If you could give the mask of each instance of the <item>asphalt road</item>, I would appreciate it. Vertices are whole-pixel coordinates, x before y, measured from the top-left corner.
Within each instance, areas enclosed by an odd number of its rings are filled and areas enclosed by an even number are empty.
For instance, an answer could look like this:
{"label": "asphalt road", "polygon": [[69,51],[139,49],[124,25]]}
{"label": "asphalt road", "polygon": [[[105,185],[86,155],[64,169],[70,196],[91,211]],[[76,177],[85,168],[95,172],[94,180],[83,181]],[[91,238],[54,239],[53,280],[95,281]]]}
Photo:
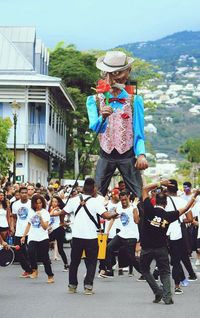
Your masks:
{"label": "asphalt road", "polygon": [[[122,276],[115,275],[114,279],[110,279],[96,278],[94,284],[95,295],[87,296],[83,294],[83,278],[85,271],[85,267],[82,261],[79,272],[79,285],[77,294],[68,294],[67,289],[68,273],[62,271],[63,268],[62,261],[53,261],[52,264],[55,277],[55,283],[48,285],[46,282],[47,278],[43,266],[39,266],[39,276],[36,280],[18,278],[22,271],[19,265],[13,265],[6,268],[0,268],[0,318],[67,318],[71,317],[76,318],[138,318],[156,317],[163,318],[171,316],[174,318],[195,318],[199,316],[200,304],[200,265],[196,269],[199,280],[195,282],[191,282],[189,287],[185,288],[183,295],[174,295],[174,305],[167,306],[163,303],[157,304],[152,304],[153,295],[149,287],[146,282],[136,282],[139,275],[135,271],[133,277],[129,277],[127,272]],[[66,248],[67,253],[69,256],[69,248]]]}

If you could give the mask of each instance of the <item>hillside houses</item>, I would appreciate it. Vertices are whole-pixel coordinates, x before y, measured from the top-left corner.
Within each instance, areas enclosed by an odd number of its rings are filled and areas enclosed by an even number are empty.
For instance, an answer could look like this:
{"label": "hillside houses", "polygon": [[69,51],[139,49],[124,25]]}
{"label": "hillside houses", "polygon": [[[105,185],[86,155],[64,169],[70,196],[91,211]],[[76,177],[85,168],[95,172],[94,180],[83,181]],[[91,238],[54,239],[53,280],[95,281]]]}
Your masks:
{"label": "hillside houses", "polygon": [[[163,75],[163,79],[159,81],[155,81],[156,89],[152,91],[145,87],[139,90],[139,93],[143,95],[146,102],[153,102],[159,105],[162,105],[175,107],[179,104],[192,102],[191,106],[195,105],[194,101],[200,97],[200,67],[194,66],[177,66],[175,72],[169,72]],[[196,63],[195,59],[186,55],[187,56],[181,56],[179,60],[180,65],[184,60],[184,62],[189,58],[191,63]]]}

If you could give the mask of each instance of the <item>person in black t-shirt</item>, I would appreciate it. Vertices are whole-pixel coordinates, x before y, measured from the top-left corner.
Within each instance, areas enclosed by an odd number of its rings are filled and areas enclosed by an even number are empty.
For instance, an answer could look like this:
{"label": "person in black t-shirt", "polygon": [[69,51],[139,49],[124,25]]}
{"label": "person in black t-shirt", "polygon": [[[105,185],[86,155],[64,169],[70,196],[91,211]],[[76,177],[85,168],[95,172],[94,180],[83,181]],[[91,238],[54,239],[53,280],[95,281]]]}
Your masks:
{"label": "person in black t-shirt", "polygon": [[[149,191],[157,188],[158,184],[153,183],[143,188],[142,194],[142,198],[144,202],[144,218],[141,233],[141,244],[142,248],[141,252],[140,261],[141,271],[152,290],[155,295],[154,303],[159,303],[162,299],[167,304],[173,304],[171,292],[170,275],[170,269],[167,245],[166,234],[169,224],[179,218],[179,216],[186,212],[191,206],[200,192],[198,189],[185,207],[176,211],[166,212],[165,208],[167,204],[167,194],[159,187],[156,192],[156,204],[154,207],[152,204],[149,197]],[[163,287],[159,287],[150,271],[150,266],[153,259],[155,259],[160,275],[160,277]],[[167,186],[171,185],[169,180],[162,180],[159,184],[159,186]]]}

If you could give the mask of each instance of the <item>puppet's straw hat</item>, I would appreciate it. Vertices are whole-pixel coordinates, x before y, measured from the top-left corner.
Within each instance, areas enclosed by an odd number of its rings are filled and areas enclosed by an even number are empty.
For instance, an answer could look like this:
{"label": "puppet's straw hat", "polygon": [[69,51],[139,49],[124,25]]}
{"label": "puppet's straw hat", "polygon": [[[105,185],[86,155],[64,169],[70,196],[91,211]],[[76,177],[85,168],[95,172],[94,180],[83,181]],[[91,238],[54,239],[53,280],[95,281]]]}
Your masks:
{"label": "puppet's straw hat", "polygon": [[102,71],[106,72],[110,72],[121,71],[125,70],[130,67],[134,60],[132,57],[127,57],[126,54],[120,51],[108,51],[105,55],[97,59],[96,66],[96,67]]}

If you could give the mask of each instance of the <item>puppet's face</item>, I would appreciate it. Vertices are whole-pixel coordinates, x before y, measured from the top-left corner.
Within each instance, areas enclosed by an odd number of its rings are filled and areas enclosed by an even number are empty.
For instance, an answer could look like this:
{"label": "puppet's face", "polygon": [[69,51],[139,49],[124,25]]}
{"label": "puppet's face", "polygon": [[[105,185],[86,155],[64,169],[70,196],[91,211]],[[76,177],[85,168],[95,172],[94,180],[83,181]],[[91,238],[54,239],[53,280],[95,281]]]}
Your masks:
{"label": "puppet's face", "polygon": [[110,73],[105,73],[105,78],[111,87],[117,87],[115,88],[125,87],[125,83],[127,82],[131,69],[129,67],[129,69],[122,71],[118,71]]}

